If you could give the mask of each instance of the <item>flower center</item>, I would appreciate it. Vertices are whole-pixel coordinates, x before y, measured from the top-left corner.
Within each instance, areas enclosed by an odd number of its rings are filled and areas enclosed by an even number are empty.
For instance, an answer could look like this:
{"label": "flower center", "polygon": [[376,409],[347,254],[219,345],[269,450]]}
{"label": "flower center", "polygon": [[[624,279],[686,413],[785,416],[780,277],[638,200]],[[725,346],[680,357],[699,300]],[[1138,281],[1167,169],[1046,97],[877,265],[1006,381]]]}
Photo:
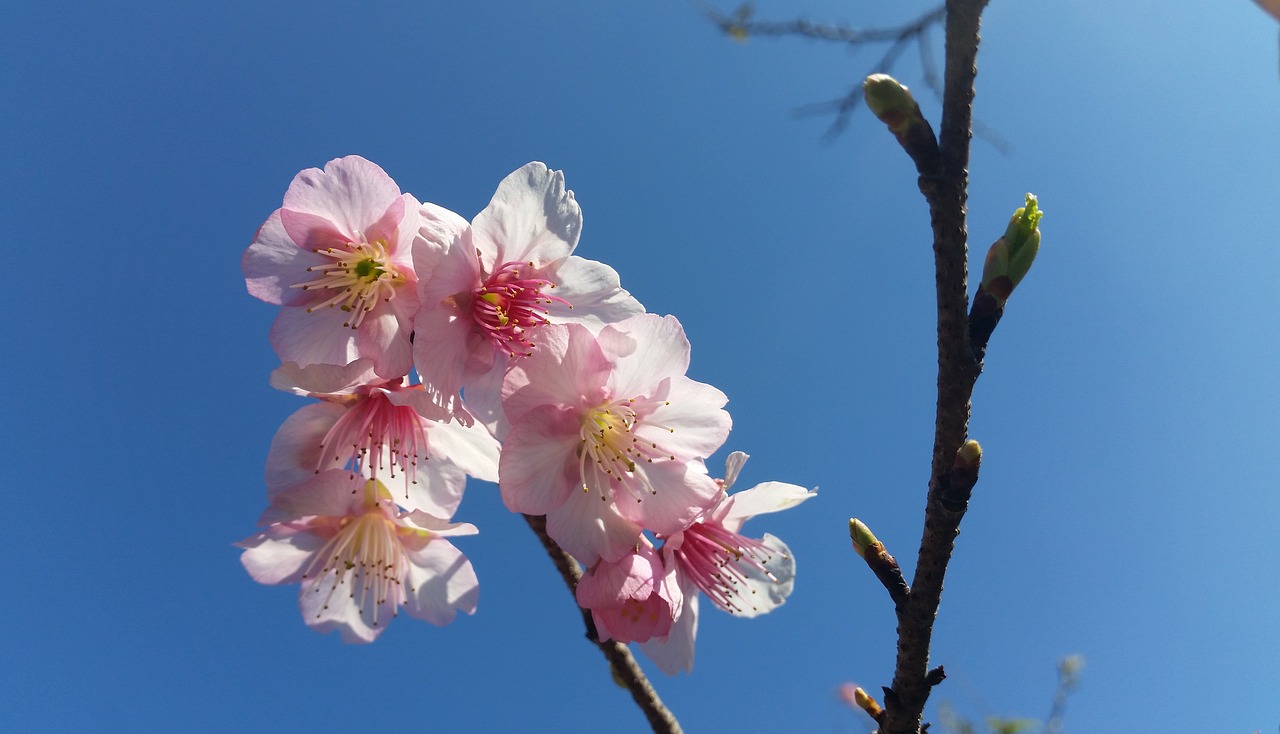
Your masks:
{"label": "flower center", "polygon": [[391,262],[386,241],[348,243],[345,248],[333,247],[313,250],[317,254],[330,261],[307,268],[307,272],[318,274],[314,280],[294,285],[305,291],[321,291],[322,301],[307,308],[308,313],[323,308],[337,307],[353,315],[343,325],[354,329],[358,327],[366,314],[373,310],[380,300],[388,302],[394,298],[397,288],[407,282],[404,274]]}
{"label": "flower center", "polygon": [[571,306],[564,299],[542,293],[543,288],[555,289],[556,284],[549,280],[532,275],[534,264],[510,261],[496,268],[484,284],[473,293],[472,317],[495,346],[508,353],[509,357],[528,356],[535,345],[530,338],[530,330],[547,323],[547,305],[556,302]]}
{"label": "flower center", "polygon": [[583,417],[580,428],[579,469],[583,491],[595,489],[601,493],[601,499],[607,501],[611,495],[607,490],[616,484],[626,490],[639,502],[645,494],[654,495],[656,491],[646,474],[643,466],[659,458],[676,459],[664,454],[656,443],[644,442],[634,434],[641,419],[635,407],[636,397],[627,400],[610,403],[590,411]]}
{"label": "flower center", "polygon": [[408,562],[406,551],[397,536],[397,528],[375,498],[365,512],[357,516],[340,518],[338,531],[315,557],[302,576],[304,584],[310,583],[310,593],[326,594],[325,610],[335,594],[342,593],[352,599],[362,615],[375,627],[386,621],[378,618],[388,612],[394,618],[396,608],[406,599],[403,581],[407,576]]}
{"label": "flower center", "polygon": [[740,613],[747,607],[754,606],[750,598],[754,591],[746,582],[749,571],[753,575],[762,575],[775,583],[780,582],[766,566],[776,553],[761,540],[749,538],[730,531],[718,524],[698,521],[683,532],[683,541],[675,553],[677,562],[696,586],[718,607],[732,614]]}
{"label": "flower center", "polygon": [[416,473],[418,461],[427,459],[427,432],[425,421],[411,406],[394,404],[383,392],[375,391],[357,399],[332,426],[322,440],[320,456],[316,471],[320,471],[331,461],[339,461],[354,474],[362,467],[367,468],[369,479],[379,479],[380,471],[388,474],[387,479],[394,479],[398,469],[405,481],[406,497],[408,492],[408,484],[417,484]]}

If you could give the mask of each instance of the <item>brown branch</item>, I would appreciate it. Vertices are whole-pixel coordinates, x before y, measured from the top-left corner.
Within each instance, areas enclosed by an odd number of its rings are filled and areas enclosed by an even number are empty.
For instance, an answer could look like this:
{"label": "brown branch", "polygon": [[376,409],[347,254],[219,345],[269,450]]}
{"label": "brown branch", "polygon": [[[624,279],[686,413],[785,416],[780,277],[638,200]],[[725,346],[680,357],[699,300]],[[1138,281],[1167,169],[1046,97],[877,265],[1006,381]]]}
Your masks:
{"label": "brown branch", "polygon": [[[588,639],[600,649],[609,663],[614,679],[628,689],[637,705],[643,712],[655,734],[681,734],[682,730],[674,715],[667,709],[626,645],[613,641],[600,641],[591,612],[585,609],[580,609]],[[576,561],[547,534],[545,516],[524,515],[526,521],[537,536],[572,594],[576,594],[576,586],[582,575]]]}
{"label": "brown branch", "polygon": [[838,42],[853,45],[880,42],[899,41],[910,36],[919,35],[923,28],[942,19],[946,6],[939,6],[928,11],[913,21],[897,26],[858,29],[846,26],[815,23],[802,19],[787,21],[751,21],[741,10],[733,15],[725,15],[709,7],[702,7],[704,15],[724,32],[732,37],[761,36],[798,36],[818,40]]}
{"label": "brown branch", "polygon": [[886,734],[918,734],[921,730],[923,710],[936,676],[929,676],[929,654],[933,624],[940,602],[944,577],[965,508],[952,510],[943,505],[943,492],[961,446],[965,443],[972,391],[979,370],[970,347],[968,326],[966,205],[975,75],[981,12],[988,0],[947,0],[945,82],[939,141],[943,161],[942,174],[935,177],[920,176],[919,187],[929,203],[934,240],[939,362],[935,440],[922,539],[908,603],[898,609],[898,650],[891,696],[886,696],[886,714],[880,730]]}

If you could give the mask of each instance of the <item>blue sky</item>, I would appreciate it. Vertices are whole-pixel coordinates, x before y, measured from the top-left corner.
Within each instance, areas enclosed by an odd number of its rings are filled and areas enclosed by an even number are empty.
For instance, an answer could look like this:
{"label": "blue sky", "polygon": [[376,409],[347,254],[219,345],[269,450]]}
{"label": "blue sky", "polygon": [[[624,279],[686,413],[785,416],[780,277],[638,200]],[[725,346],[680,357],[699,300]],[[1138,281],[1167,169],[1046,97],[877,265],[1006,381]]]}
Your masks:
{"label": "blue sky", "polygon": [[[2,549],[9,563],[0,618],[0,728],[16,731],[334,731],[391,726],[461,730],[644,732],[645,724],[586,641],[570,599],[522,521],[503,510],[495,487],[475,482],[457,517],[482,531],[459,542],[482,578],[480,612],[443,629],[401,618],[373,646],[346,646],[301,624],[294,589],[257,586],[243,571],[231,543],[249,534],[264,502],[263,464],[271,434],[303,401],[269,389],[271,308],[245,294],[239,256],[297,171],[354,152],[380,163],[405,190],[472,217],[506,173],[533,159],[563,170],[585,213],[580,254],[610,263],[650,311],[677,314],[694,344],[691,376],[724,389],[736,424],[726,448],[752,453],[741,486],[774,479],[821,487],[817,500],[746,526],[785,538],[799,561],[796,591],[786,607],[754,621],[704,614],[694,675],[655,682],[688,731],[868,732],[869,724],[834,700],[834,687],[848,679],[876,691],[892,675],[894,618],[886,594],[850,551],[845,521],[861,516],[910,570],[920,529],[935,402],[932,273],[928,220],[911,165],[879,123],[861,113],[835,142],[823,141],[828,118],[796,118],[794,109],[842,95],[880,54],[796,40],[725,40],[686,2],[410,3],[46,3],[0,8],[7,39],[0,49],[0,212],[14,225],[3,433],[15,459]],[[970,430],[987,451],[935,628],[934,658],[951,676],[933,695],[971,716],[1045,714],[1059,657],[1078,652],[1089,661],[1066,722],[1071,731],[1274,731],[1280,723],[1280,482],[1276,474],[1280,346],[1276,196],[1280,189],[1280,87],[1276,23],[1249,2],[994,2],[986,13],[976,114],[1010,143],[1009,154],[977,141],[971,166],[970,227],[978,259],[1029,190],[1041,197],[1044,247],[992,340]],[[758,17],[868,23],[914,18],[928,3],[779,2],[756,2]],[[909,53],[896,70],[936,124],[937,110]]]}

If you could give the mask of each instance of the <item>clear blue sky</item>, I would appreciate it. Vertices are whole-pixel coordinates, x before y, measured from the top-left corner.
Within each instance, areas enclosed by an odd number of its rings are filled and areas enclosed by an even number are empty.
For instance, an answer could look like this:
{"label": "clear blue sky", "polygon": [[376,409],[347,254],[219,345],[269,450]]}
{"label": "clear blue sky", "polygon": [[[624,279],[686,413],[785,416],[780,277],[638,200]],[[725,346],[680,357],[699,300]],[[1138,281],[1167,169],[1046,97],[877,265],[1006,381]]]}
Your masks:
{"label": "clear blue sky", "polygon": [[[677,314],[693,342],[692,376],[726,391],[735,426],[726,448],[752,453],[741,486],[774,479],[821,487],[818,499],[746,526],[784,537],[798,558],[797,590],[785,608],[754,621],[704,614],[694,675],[655,682],[688,731],[867,732],[868,724],[833,698],[845,679],[877,691],[891,676],[895,625],[887,595],[849,550],[846,519],[861,516],[910,570],[920,530],[934,405],[933,279],[927,214],[910,164],[878,122],[860,113],[840,139],[823,142],[826,118],[795,118],[794,109],[843,94],[879,56],[800,40],[729,42],[685,2],[72,3],[55,0],[1,8],[0,211],[10,224],[5,408],[0,429],[11,451],[0,650],[0,728],[9,731],[343,731],[392,727],[462,731],[645,731],[645,724],[587,642],[571,600],[523,522],[503,510],[495,486],[474,483],[457,517],[482,531],[458,542],[481,576],[480,613],[440,629],[402,617],[372,646],[346,646],[301,624],[294,589],[258,586],[246,576],[231,543],[249,534],[264,502],[263,465],[271,434],[302,401],[269,388],[271,308],[244,293],[239,256],[297,171],[354,152],[380,163],[405,190],[472,217],[504,174],[535,158],[563,170],[586,216],[580,254],[610,263],[650,311]],[[971,166],[970,224],[979,257],[1029,190],[1045,208],[1043,251],[992,341],[971,424],[987,455],[944,595],[933,654],[951,676],[934,694],[967,714],[1045,715],[1059,657],[1082,653],[1089,663],[1067,718],[1072,732],[1273,732],[1280,723],[1280,488],[1278,450],[1280,105],[1276,23],[1250,3],[994,1],[986,14],[976,114],[1012,144],[1009,155],[978,141]],[[910,19],[929,3],[777,2],[757,2],[758,17],[870,22]],[[910,53],[895,71],[936,115]]]}

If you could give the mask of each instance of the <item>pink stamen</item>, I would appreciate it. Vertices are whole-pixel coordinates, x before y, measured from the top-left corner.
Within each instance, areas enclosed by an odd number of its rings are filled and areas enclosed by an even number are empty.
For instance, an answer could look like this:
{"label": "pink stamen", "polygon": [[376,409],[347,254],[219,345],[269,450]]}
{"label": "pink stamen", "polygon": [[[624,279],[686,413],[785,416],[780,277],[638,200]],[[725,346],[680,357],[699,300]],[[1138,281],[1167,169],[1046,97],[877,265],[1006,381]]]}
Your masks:
{"label": "pink stamen", "polygon": [[388,472],[390,479],[395,479],[397,466],[405,479],[406,497],[409,483],[416,484],[416,469],[419,459],[427,460],[427,434],[423,419],[411,406],[394,405],[384,393],[376,391],[361,398],[351,406],[323,437],[318,472],[332,461],[340,461],[355,474],[361,466],[368,469],[369,478],[378,479],[381,472]]}
{"label": "pink stamen", "polygon": [[508,353],[510,357],[528,356],[535,345],[530,339],[531,331],[547,322],[548,304],[559,303],[572,307],[568,302],[561,298],[542,293],[543,288],[556,288],[555,282],[537,277],[522,277],[521,270],[533,271],[533,263],[509,261],[498,266],[483,285],[473,293],[472,317],[495,346]]}
{"label": "pink stamen", "polygon": [[756,568],[775,583],[779,580],[765,566],[773,557],[774,551],[761,541],[729,531],[719,524],[698,522],[683,532],[683,542],[675,552],[677,562],[696,586],[718,607],[730,613],[737,613],[744,610],[739,602],[749,603],[744,596],[752,590],[745,584],[747,577],[744,569]]}

